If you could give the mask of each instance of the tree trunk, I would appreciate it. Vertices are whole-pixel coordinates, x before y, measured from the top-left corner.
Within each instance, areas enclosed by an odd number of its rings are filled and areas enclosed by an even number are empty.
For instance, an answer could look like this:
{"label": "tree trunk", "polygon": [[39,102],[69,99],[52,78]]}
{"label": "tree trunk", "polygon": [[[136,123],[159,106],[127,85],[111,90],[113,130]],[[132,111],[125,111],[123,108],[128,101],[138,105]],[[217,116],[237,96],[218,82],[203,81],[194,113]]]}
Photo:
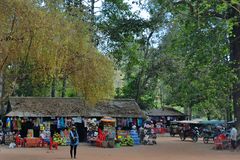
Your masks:
{"label": "tree trunk", "polygon": [[66,93],[67,77],[68,76],[64,76],[63,80],[62,89],[62,97],[65,97]]}
{"label": "tree trunk", "polygon": [[56,76],[54,76],[52,82],[51,93],[51,97],[56,97]]}
{"label": "tree trunk", "polygon": [[184,106],[184,113],[187,117],[188,113],[188,107]]}
{"label": "tree trunk", "polygon": [[4,107],[2,99],[3,97],[3,81],[4,83],[3,78],[3,74],[4,73],[0,72],[0,98],[1,112],[0,110],[1,117],[2,119],[4,112]]}
{"label": "tree trunk", "polygon": [[239,16],[238,23],[233,26],[233,35],[230,39],[231,51],[230,59],[231,58],[233,68],[236,75],[238,79],[237,80],[233,85],[233,93],[232,91],[233,100],[234,114],[236,122],[237,128],[240,129],[240,22],[240,18]]}
{"label": "tree trunk", "polygon": [[92,41],[95,46],[97,45],[96,39],[95,28],[95,0],[91,0],[91,9],[90,10],[91,14],[90,12],[91,16],[91,26],[90,30],[92,34]]}
{"label": "tree trunk", "polygon": [[192,120],[192,107],[190,105],[188,108],[188,120]]}
{"label": "tree trunk", "polygon": [[0,72],[0,98],[4,97],[3,96],[3,74],[4,73]]}
{"label": "tree trunk", "polygon": [[207,119],[210,120],[211,120],[211,114],[210,110],[207,114]]}
{"label": "tree trunk", "polygon": [[232,115],[231,102],[231,97],[233,96],[228,96],[227,103],[228,101],[226,108],[226,119],[224,119],[228,121],[226,122],[232,121]]}

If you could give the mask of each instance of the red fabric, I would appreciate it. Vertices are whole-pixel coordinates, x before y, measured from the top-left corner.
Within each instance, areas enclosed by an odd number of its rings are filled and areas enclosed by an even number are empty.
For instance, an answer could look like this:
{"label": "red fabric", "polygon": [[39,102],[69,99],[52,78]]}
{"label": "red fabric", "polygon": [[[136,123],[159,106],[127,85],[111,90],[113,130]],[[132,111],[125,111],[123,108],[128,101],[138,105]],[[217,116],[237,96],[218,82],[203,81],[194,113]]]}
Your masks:
{"label": "red fabric", "polygon": [[228,138],[223,134],[221,134],[217,137],[221,140],[224,140]]}
{"label": "red fabric", "polygon": [[24,140],[22,139],[17,135],[16,134],[15,142],[17,147],[20,146],[24,146]]}
{"label": "red fabric", "polygon": [[215,138],[214,141],[214,142],[216,149],[224,149],[225,145],[224,147],[224,142],[228,141],[227,137],[225,136],[227,135],[221,134]]}
{"label": "red fabric", "polygon": [[50,141],[49,149],[52,150],[52,147],[55,147],[56,151],[58,148],[58,143],[53,141],[52,138],[51,136]]}
{"label": "red fabric", "polygon": [[101,147],[102,146],[102,142],[106,140],[106,136],[103,134],[101,129],[99,127],[98,132],[98,137],[96,141],[96,146]]}

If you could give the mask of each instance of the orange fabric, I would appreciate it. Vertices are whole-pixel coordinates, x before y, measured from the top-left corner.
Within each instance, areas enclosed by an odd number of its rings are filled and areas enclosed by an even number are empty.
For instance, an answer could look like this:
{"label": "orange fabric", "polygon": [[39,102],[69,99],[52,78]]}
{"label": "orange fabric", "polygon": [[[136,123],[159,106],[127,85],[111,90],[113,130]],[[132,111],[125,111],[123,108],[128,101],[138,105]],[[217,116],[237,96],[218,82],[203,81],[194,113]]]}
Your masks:
{"label": "orange fabric", "polygon": [[35,147],[40,146],[41,142],[42,142],[41,139],[42,138],[26,138],[24,139],[27,147]]}

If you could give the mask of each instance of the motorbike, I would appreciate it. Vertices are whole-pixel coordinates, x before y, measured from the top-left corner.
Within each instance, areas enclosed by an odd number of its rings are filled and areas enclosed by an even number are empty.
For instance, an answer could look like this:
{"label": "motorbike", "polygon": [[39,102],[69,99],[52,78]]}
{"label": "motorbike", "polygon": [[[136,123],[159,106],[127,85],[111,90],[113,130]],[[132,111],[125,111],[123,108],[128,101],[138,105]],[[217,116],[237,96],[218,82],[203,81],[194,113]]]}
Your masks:
{"label": "motorbike", "polygon": [[145,130],[145,134],[143,140],[143,144],[146,145],[152,145],[157,144],[156,140],[157,138],[156,134],[153,133],[149,130]]}
{"label": "motorbike", "polygon": [[0,134],[0,144],[4,144],[5,142],[5,136],[4,132],[1,131]]}
{"label": "motorbike", "polygon": [[181,130],[179,135],[181,140],[184,141],[185,141],[185,139],[189,137],[190,138],[194,141],[192,142],[197,142],[198,140],[199,134],[199,130],[196,128],[192,129],[186,130],[183,129]]}
{"label": "motorbike", "polygon": [[206,129],[204,129],[203,132],[203,141],[206,145],[209,141],[209,140],[213,140],[222,132],[218,132],[214,131],[216,132]]}

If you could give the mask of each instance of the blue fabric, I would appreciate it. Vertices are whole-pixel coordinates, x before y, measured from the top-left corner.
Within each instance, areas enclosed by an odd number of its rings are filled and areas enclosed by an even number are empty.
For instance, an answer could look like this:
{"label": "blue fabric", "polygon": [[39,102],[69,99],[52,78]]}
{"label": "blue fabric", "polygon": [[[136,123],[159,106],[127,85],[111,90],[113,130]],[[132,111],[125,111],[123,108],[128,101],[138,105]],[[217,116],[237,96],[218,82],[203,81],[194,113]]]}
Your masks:
{"label": "blue fabric", "polygon": [[6,121],[6,127],[9,128],[11,127],[11,121],[9,117],[8,117]]}
{"label": "blue fabric", "polygon": [[138,126],[142,126],[143,124],[143,122],[141,118],[138,118]]}
{"label": "blue fabric", "polygon": [[45,138],[44,140],[43,138],[43,141],[48,143],[49,145],[50,143],[50,139],[49,138]]}
{"label": "blue fabric", "polygon": [[[79,137],[77,131],[71,131],[70,132],[70,145],[73,146],[77,146],[79,143]],[[76,141],[74,144],[73,139],[74,135],[77,135],[76,136],[77,140]],[[75,132],[75,134],[74,133]]]}
{"label": "blue fabric", "polygon": [[65,128],[65,124],[63,116],[60,120],[60,128]]}
{"label": "blue fabric", "polygon": [[57,128],[60,129],[61,128],[60,124],[60,120],[61,119],[57,118]]}

